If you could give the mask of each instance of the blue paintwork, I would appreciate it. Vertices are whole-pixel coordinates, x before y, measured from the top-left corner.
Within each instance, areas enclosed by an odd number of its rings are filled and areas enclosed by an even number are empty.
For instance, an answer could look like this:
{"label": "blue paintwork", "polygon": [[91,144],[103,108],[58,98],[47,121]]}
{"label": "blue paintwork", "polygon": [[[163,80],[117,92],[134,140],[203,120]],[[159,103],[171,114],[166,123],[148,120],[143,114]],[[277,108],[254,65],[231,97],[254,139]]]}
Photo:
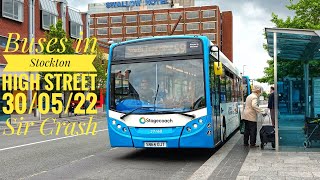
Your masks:
{"label": "blue paintwork", "polygon": [[[156,142],[160,142],[164,141],[167,142],[167,148],[213,148],[215,143],[214,144],[214,139],[213,124],[211,118],[211,113],[212,111],[210,99],[209,78],[209,53],[210,43],[209,39],[205,36],[163,36],[161,37],[148,38],[142,39],[132,40],[111,45],[110,49],[108,67],[108,72],[111,72],[111,64],[113,48],[121,44],[125,44],[144,41],[159,39],[184,38],[188,38],[192,39],[196,38],[201,40],[203,44],[204,62],[204,74],[205,90],[207,109],[207,116],[201,118],[203,121],[202,125],[198,122],[200,118],[190,121],[185,127],[159,128],[143,128],[129,127],[127,133],[120,130],[115,126],[119,124],[123,127],[127,127],[123,122],[117,121],[116,125],[112,125],[112,120],[109,116],[108,109],[109,111],[110,81],[110,75],[107,79],[106,92],[106,100],[107,118],[109,130],[110,142],[112,147],[131,147],[144,148],[144,141]],[[131,101],[130,103],[120,105],[120,109],[128,108],[129,110],[128,104],[133,103],[139,103],[144,104],[141,102],[135,102]],[[152,129],[156,130],[162,129],[162,134],[149,134]],[[198,128],[193,128],[193,124],[198,123]],[[207,123],[211,123],[211,127],[207,128]],[[206,135],[208,131],[212,131],[210,135]],[[190,132],[187,131],[187,127],[191,128]]]}
{"label": "blue paintwork", "polygon": [[[108,127],[109,135],[110,139],[110,143],[112,147],[133,147],[130,130],[123,122],[115,120],[116,122],[115,126],[114,124],[113,126],[112,121],[115,119],[109,118]],[[121,129],[117,128],[117,125],[121,125]],[[127,130],[125,133],[122,128],[126,128]]]}

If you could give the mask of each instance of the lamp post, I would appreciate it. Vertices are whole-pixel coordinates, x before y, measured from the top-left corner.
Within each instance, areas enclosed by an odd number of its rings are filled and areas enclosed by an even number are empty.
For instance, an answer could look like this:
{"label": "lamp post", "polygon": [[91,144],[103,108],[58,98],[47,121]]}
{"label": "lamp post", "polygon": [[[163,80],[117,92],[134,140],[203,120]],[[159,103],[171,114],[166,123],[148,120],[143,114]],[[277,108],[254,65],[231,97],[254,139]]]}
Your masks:
{"label": "lamp post", "polygon": [[244,73],[244,67],[247,65],[243,65],[243,66],[242,76],[246,75]]}

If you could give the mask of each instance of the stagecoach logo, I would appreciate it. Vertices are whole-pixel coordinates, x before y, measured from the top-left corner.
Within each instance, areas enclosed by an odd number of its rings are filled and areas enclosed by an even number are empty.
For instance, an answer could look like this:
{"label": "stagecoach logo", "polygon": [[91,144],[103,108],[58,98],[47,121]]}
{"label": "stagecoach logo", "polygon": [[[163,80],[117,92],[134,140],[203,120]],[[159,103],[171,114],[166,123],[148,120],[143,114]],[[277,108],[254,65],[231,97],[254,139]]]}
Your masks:
{"label": "stagecoach logo", "polygon": [[155,124],[158,123],[173,123],[173,121],[170,117],[170,119],[153,119],[141,117],[139,120],[140,124],[151,123]]}
{"label": "stagecoach logo", "polygon": [[139,121],[141,124],[145,124],[145,122],[146,122],[144,117],[141,117],[139,120]]}

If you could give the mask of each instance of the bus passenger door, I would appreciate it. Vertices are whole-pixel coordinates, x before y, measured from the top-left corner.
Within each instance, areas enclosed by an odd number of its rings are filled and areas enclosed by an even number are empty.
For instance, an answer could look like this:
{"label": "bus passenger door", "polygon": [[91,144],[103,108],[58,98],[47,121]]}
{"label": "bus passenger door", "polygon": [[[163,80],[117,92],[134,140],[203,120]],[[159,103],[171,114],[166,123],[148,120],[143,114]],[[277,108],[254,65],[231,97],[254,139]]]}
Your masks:
{"label": "bus passenger door", "polygon": [[212,124],[213,128],[214,140],[215,145],[219,143],[221,140],[221,130],[220,109],[220,95],[219,91],[220,85],[220,77],[215,75],[214,70],[214,60],[212,59],[210,59],[210,88],[212,112]]}
{"label": "bus passenger door", "polygon": [[215,76],[214,79],[214,86],[213,101],[212,103],[213,107],[213,115],[214,137],[215,144],[218,144],[221,140],[221,128],[220,111],[220,95],[219,91],[220,85],[220,80],[219,76]]}

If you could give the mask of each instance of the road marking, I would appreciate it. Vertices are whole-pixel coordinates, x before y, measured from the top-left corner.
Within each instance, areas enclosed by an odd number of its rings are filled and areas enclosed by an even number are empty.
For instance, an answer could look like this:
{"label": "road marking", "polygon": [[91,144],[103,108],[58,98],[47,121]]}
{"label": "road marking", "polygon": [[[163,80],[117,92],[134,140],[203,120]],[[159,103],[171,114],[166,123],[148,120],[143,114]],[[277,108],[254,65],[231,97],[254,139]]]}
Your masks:
{"label": "road marking", "polygon": [[228,154],[233,148],[237,143],[241,137],[241,134],[238,132],[225,144],[214,154],[194,173],[192,175],[188,180],[207,180],[220,163]]}
{"label": "road marking", "polygon": [[29,176],[21,178],[18,180],[28,179],[34,176],[36,176],[43,173],[48,172],[46,171],[41,171],[41,172],[33,174]]}
{"label": "road marking", "polygon": [[94,156],[96,155],[90,155],[88,156],[87,156],[83,158],[76,160],[70,162],[70,164],[83,160]]}
{"label": "road marking", "polygon": [[[68,138],[79,136],[83,136],[81,135],[75,135],[71,136],[61,137],[59,138],[51,139],[37,142],[25,144],[11,147],[0,149],[0,152],[3,151],[7,150],[12,149],[23,147],[37,144],[48,142],[55,141]],[[109,129],[104,129],[96,131],[96,133],[104,131],[106,131]]]}

